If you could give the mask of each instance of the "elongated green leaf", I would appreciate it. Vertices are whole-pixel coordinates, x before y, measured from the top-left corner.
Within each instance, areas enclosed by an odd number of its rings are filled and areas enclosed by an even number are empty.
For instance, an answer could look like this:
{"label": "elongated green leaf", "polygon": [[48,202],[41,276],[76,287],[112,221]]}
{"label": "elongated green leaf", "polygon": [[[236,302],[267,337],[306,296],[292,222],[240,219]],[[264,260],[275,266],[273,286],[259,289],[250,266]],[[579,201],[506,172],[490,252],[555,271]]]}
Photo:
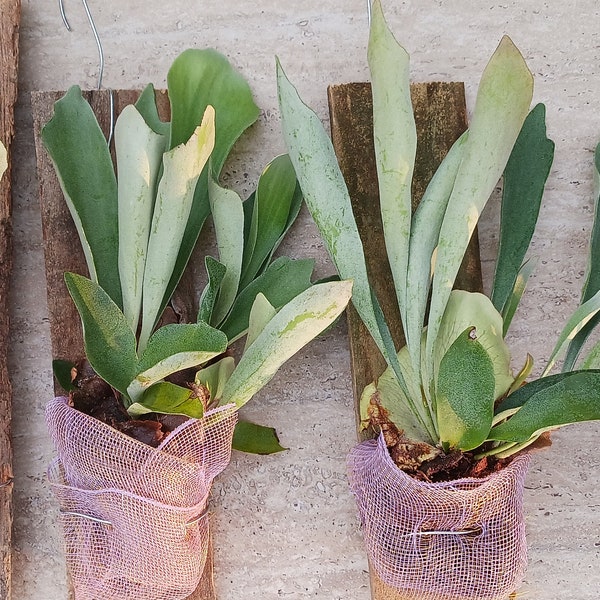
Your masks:
{"label": "elongated green leaf", "polygon": [[208,388],[210,395],[210,402],[215,403],[219,401],[222,395],[226,383],[232,374],[235,367],[235,362],[232,356],[225,356],[225,357],[210,365],[198,371],[195,378],[196,384],[201,384]]}
{"label": "elongated green leaf", "polygon": [[409,54],[398,44],[385,21],[380,1],[376,0],[373,4],[368,49],[368,61],[371,75],[373,102],[373,126],[376,161],[379,186],[379,196],[386,249],[395,286],[402,322],[406,324],[406,290],[411,220],[411,186],[417,143],[416,128],[410,94],[409,67]]}
{"label": "elongated green leaf", "polygon": [[248,329],[250,310],[258,293],[263,293],[268,300],[277,310],[312,285],[310,279],[314,266],[314,261],[310,259],[293,260],[287,257],[279,257],[270,265],[264,273],[257,278],[238,295],[228,317],[219,327],[227,336],[230,342],[240,337]]}
{"label": "elongated green leaf", "polygon": [[533,79],[520,53],[509,38],[505,36],[487,65],[481,79],[468,139],[441,229],[436,260],[427,337],[426,360],[431,362],[433,348],[444,311],[458,271],[470,239],[480,215],[504,168],[529,110],[533,89]]}
{"label": "elongated green leaf", "polygon": [[142,92],[135,104],[135,106],[144,119],[146,123],[155,133],[168,138],[170,137],[170,123],[162,121],[159,116],[156,104],[155,90],[153,85],[149,84]]}
{"label": "elongated green leaf", "polygon": [[225,351],[228,343],[225,334],[202,322],[194,324],[173,324],[162,327],[155,332],[149,340],[146,348],[140,357],[135,378],[131,382],[127,390],[129,396],[133,401],[138,401],[144,391],[158,381],[171,374],[184,369],[202,364]]}
{"label": "elongated green leaf", "polygon": [[[252,98],[250,88],[241,75],[232,68],[225,57],[213,50],[190,49],[179,55],[172,65],[167,77],[172,118],[171,148],[187,140],[200,122],[207,106],[215,108],[215,146],[211,161],[212,177],[217,181],[224,163],[232,146],[243,132],[258,118],[259,110]],[[190,213],[173,272],[162,301],[160,312],[164,309],[177,285],[186,266],[204,223],[210,212],[208,193],[208,183],[209,169],[207,165],[198,180]]]}
{"label": "elongated green leaf", "polygon": [[118,173],[118,233],[119,237],[118,262],[123,301],[123,311],[132,330],[137,331],[142,302],[142,288],[146,256],[158,176],[166,143],[165,137],[154,133],[134,106],[130,105],[124,108],[116,122],[114,134]]}
{"label": "elongated green leaf", "polygon": [[143,350],[159,315],[162,300],[173,271],[192,205],[194,191],[198,178],[212,151],[214,142],[214,110],[208,107],[203,121],[186,144],[179,146],[165,154],[163,160],[164,171],[158,187],[148,247],[143,287],[142,327],[139,342],[140,351]]}
{"label": "elongated green leaf", "polygon": [[485,441],[492,425],[495,393],[494,368],[491,360],[484,348],[478,341],[476,329],[472,326],[462,333],[450,347],[441,362],[436,388],[438,429],[442,445],[467,451],[475,448]]}
{"label": "elongated green leaf", "polygon": [[135,378],[138,359],[136,353],[136,342],[134,334],[120,309],[100,286],[91,280],[73,273],[65,273],[65,281],[70,294],[79,312],[82,321],[85,352],[90,364],[99,376],[120,392],[125,393],[129,384]]}
{"label": "elongated green leaf", "polygon": [[353,282],[346,281],[316,284],[302,293],[285,305],[269,322],[254,342],[243,355],[231,377],[227,382],[221,400],[222,405],[233,402],[240,408],[274,376],[283,363],[331,324],[341,313],[350,299]]}
{"label": "elongated green leaf", "polygon": [[421,341],[432,274],[433,258],[448,200],[452,191],[459,166],[461,162],[468,132],[465,132],[453,145],[433,176],[414,214],[411,227],[408,272],[406,280],[406,295],[407,301],[405,333],[415,372],[420,375],[421,349]]}
{"label": "elongated green leaf", "polygon": [[138,401],[130,405],[127,410],[132,417],[136,417],[147,413],[178,414],[188,416],[192,418],[202,418],[204,411],[202,403],[199,399],[194,397],[191,389],[182,387],[169,382],[159,382],[148,388]]}
{"label": "elongated green leaf", "polygon": [[[586,277],[582,292],[581,303],[586,302],[600,290],[600,143],[595,149],[594,176],[596,187],[596,198],[594,210],[594,218],[589,245]],[[585,325],[570,342],[562,370],[568,370],[573,368],[582,348],[590,334],[600,322],[600,314],[596,314]],[[591,362],[596,362],[592,357]],[[586,357],[586,362],[590,362]]]}
{"label": "elongated green leaf", "polygon": [[199,305],[199,310],[197,320],[198,322],[202,321],[209,324],[211,323],[213,311],[218,297],[219,291],[227,270],[225,266],[210,256],[205,256],[205,266],[208,276],[208,282],[201,295]]}
{"label": "elongated green leaf", "polygon": [[352,212],[350,198],[331,143],[317,115],[303,103],[278,62],[277,69],[278,94],[285,142],[308,207],[342,279],[352,278],[354,282],[352,302],[383,355],[389,357],[376,320],[364,257],[363,247]]}
{"label": "elongated green leaf", "polygon": [[8,167],[7,156],[7,152],[5,147],[0,140],[0,180],[7,169]]}
{"label": "elongated green leaf", "polygon": [[79,235],[91,279],[97,282],[109,295],[118,306],[122,306],[121,290],[118,271],[118,250],[117,183],[107,143],[90,106],[83,98],[79,86],[72,86],[62,99],[55,103],[54,116],[42,129],[41,138],[52,160],[66,201]]}
{"label": "elongated green leaf", "polygon": [[515,313],[526,288],[527,283],[530,277],[533,273],[537,264],[537,260],[533,259],[528,259],[521,267],[514,282],[514,287],[503,307],[502,315],[503,319],[503,336],[506,336]]}
{"label": "elongated green leaf", "polygon": [[503,181],[499,246],[491,298],[498,311],[504,314],[505,306],[514,295],[515,283],[536,226],[545,185],[552,165],[554,153],[554,142],[546,137],[545,108],[544,104],[537,104],[526,118],[512,151],[504,172]]}
{"label": "elongated green leaf", "polygon": [[[596,314],[600,312],[600,291],[577,308],[568,320],[560,334],[552,353],[543,372],[542,377],[548,374],[567,345],[583,328]],[[567,371],[572,369],[573,364],[567,364],[563,366],[563,371]]]}
{"label": "elongated green leaf", "polygon": [[281,446],[278,437],[274,428],[267,427],[246,421],[238,421],[235,426],[232,444],[233,449],[248,453],[263,455],[271,454],[283,451],[288,449]]}
{"label": "elongated green leaf", "polygon": [[248,333],[246,339],[244,352],[248,349],[262,331],[267,324],[275,315],[277,311],[269,302],[263,294],[258,293],[250,311]]}
{"label": "elongated green leaf", "polygon": [[527,399],[520,410],[505,422],[493,428],[489,435],[489,439],[494,440],[520,443],[525,442],[543,432],[571,423],[600,419],[600,370],[572,372],[539,379],[536,383],[536,392],[532,394],[528,389],[531,383],[514,392],[509,398],[515,396],[517,400],[521,394],[526,395]]}
{"label": "elongated green leaf", "polygon": [[212,324],[216,326],[226,317],[236,297],[241,276],[244,246],[243,241],[244,215],[242,201],[236,192],[221,187],[211,179],[209,183],[209,196],[220,261],[226,268],[226,272],[221,283],[219,295],[213,310]]}
{"label": "elongated green leaf", "polygon": [[260,176],[253,204],[253,209],[248,242],[244,249],[244,259],[243,276],[240,283],[242,289],[248,285],[260,271],[265,262],[271,255],[287,225],[295,196],[296,184],[296,176],[291,162],[288,155],[281,155],[270,162]]}

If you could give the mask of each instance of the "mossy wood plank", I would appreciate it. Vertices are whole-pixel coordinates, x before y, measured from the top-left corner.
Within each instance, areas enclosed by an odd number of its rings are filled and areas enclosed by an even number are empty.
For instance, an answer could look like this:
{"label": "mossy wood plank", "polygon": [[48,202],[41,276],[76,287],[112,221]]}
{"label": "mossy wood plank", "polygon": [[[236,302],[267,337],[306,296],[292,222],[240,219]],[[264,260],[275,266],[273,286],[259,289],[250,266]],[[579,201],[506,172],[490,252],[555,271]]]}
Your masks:
{"label": "mossy wood plank", "polygon": [[[397,349],[404,344],[404,340],[392,277],[385,250],[378,195],[378,186],[374,150],[371,88],[369,83],[352,83],[330,86],[328,92],[332,138],[338,161],[347,183],[364,248],[369,276],[390,326]],[[417,129],[418,147],[414,173],[412,194],[413,210],[418,204],[433,174],[453,143],[467,127],[464,87],[462,83],[421,83],[410,86]],[[355,310],[351,306],[348,311],[349,339],[357,428],[360,424],[359,409],[360,396],[365,386],[380,376],[387,365]],[[478,239],[475,232],[457,282],[457,287],[481,292],[482,286]],[[384,584],[371,569],[371,592],[373,600],[402,600],[402,594]],[[359,440],[373,436],[372,431],[359,432]]]}
{"label": "mossy wood plank", "polygon": [[8,150],[8,168],[0,182],[0,599],[11,600],[11,546],[13,517],[12,508],[12,475],[11,416],[11,389],[7,365],[9,330],[8,309],[9,281],[12,263],[11,182],[11,148],[14,135],[14,109],[17,99],[18,39],[21,14],[21,0],[0,0],[0,140]]}
{"label": "mossy wood plank", "polygon": [[[75,227],[65,202],[51,161],[41,142],[40,132],[43,125],[52,117],[54,102],[63,96],[65,92],[33,92],[31,97],[34,122],[35,143],[46,269],[48,304],[53,358],[75,361],[82,358],[84,353],[80,318],[67,290],[63,277],[65,270],[88,275],[87,269]],[[88,91],[83,94],[92,107],[105,134],[109,133],[111,120],[110,97],[108,91]],[[211,544],[202,578],[196,590],[187,600],[216,600],[214,585],[212,548]],[[131,90],[113,90],[114,112],[117,116],[125,106],[135,102],[140,92]],[[170,108],[166,92],[157,91],[157,101],[160,117],[168,121]],[[178,290],[189,290],[189,295],[193,294],[193,285],[184,285]],[[63,392],[55,381],[55,393]],[[194,305],[195,299],[190,297],[188,302]],[[68,598],[73,599],[72,589]]]}

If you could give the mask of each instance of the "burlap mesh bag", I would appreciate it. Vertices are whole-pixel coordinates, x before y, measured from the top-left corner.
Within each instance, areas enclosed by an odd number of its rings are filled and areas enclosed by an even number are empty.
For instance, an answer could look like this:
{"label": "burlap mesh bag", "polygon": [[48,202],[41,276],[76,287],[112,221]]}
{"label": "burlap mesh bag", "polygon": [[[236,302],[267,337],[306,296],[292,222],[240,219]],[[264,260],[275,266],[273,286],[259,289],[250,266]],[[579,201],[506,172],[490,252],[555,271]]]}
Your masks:
{"label": "burlap mesh bag", "polygon": [[129,437],[103,423],[68,406],[66,398],[55,398],[46,408],[46,421],[58,453],[48,472],[49,479],[60,506],[60,518],[64,533],[67,563],[75,591],[75,600],[179,600],[187,597],[195,590],[202,575],[207,553],[209,521],[206,512],[208,498],[213,478],[224,469],[230,460],[232,435],[237,417],[234,405],[210,411],[200,420],[190,419],[170,434],[157,449]]}
{"label": "burlap mesh bag", "polygon": [[384,439],[382,435],[376,440],[364,441],[351,451],[348,461],[350,485],[357,501],[370,563],[383,583],[397,590],[402,600],[503,600],[516,588],[524,573],[527,559],[523,507],[523,493],[524,481],[530,458],[526,455],[517,456],[504,470],[481,479],[471,478],[433,484],[417,481],[396,467],[389,454]]}

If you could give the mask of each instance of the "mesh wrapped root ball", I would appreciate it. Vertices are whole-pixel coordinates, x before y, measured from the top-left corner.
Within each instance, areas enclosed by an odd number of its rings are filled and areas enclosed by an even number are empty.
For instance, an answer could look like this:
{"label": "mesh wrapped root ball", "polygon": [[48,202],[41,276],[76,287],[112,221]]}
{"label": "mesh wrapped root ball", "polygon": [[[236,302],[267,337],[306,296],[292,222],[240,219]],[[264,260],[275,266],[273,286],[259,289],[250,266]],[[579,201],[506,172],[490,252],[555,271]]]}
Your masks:
{"label": "mesh wrapped root ball", "polygon": [[382,435],[376,440],[365,441],[352,450],[348,459],[350,485],[357,502],[370,562],[381,582],[397,590],[402,600],[504,600],[521,581],[526,567],[527,553],[523,512],[523,491],[525,477],[530,460],[529,455],[518,455],[505,469],[481,479],[468,478],[433,484],[415,480],[397,467],[390,457],[384,439]]}
{"label": "mesh wrapped root ball", "polygon": [[209,540],[207,502],[213,478],[224,469],[230,460],[232,437],[237,415],[234,405],[206,412],[202,420],[190,419],[173,431],[158,448],[152,448],[69,406],[66,398],[56,398],[48,404],[46,411],[47,425],[59,454],[48,470],[49,479],[60,506],[67,561],[77,600],[177,600],[186,598],[198,585],[204,568]]}

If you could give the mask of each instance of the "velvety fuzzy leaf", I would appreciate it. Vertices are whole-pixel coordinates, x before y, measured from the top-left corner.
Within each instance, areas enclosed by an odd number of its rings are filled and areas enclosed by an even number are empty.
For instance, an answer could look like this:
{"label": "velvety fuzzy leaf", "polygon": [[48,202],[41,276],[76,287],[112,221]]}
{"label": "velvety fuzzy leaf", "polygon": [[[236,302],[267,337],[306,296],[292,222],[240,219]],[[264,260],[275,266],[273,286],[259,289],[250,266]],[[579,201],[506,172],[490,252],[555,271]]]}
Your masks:
{"label": "velvety fuzzy leaf", "polygon": [[53,118],[42,128],[41,137],[53,163],[66,201],[79,235],[91,279],[99,284],[118,306],[122,306],[121,289],[118,270],[118,233],[117,182],[107,143],[90,106],[83,98],[79,86],[74,86],[55,104]]}
{"label": "velvety fuzzy leaf", "polygon": [[545,185],[552,165],[554,153],[554,142],[546,137],[545,108],[544,104],[538,104],[528,115],[516,141],[504,171],[499,244],[498,255],[493,283],[492,301],[499,312],[504,313],[504,308],[511,297],[522,264],[536,226]]}
{"label": "velvety fuzzy leaf", "polygon": [[127,408],[129,414],[134,417],[149,413],[176,414],[188,416],[192,418],[202,418],[204,411],[202,403],[198,398],[193,397],[191,389],[182,387],[169,382],[160,382],[150,386],[138,400]]}
{"label": "velvety fuzzy leaf", "polygon": [[65,281],[70,294],[79,312],[82,321],[85,352],[90,364],[99,376],[120,392],[127,394],[127,388],[137,373],[136,339],[121,310],[98,284],[82,276],[72,273],[65,273]]}
{"label": "velvety fuzzy leaf", "polygon": [[[515,391],[510,397],[512,405],[521,404],[522,408],[505,422],[493,428],[488,437],[492,440],[521,443],[527,441],[543,432],[571,423],[600,419],[600,371],[596,370],[575,371],[542,378]],[[534,389],[527,389],[534,384]],[[526,397],[523,402],[521,396]]]}
{"label": "velvety fuzzy leaf", "polygon": [[228,341],[224,333],[202,322],[194,324],[174,324],[163,326],[154,333],[149,340],[145,350],[140,357],[135,378],[128,387],[128,395],[133,400],[137,402],[148,387],[171,374],[184,369],[202,364],[222,353],[226,350]]}
{"label": "velvety fuzzy leaf", "polygon": [[441,362],[436,389],[438,429],[442,445],[467,451],[475,448],[485,441],[492,424],[494,408],[494,371],[492,362],[484,348],[477,340],[475,327],[470,327],[462,333],[450,347]]}
{"label": "velvety fuzzy leaf", "polygon": [[396,290],[402,321],[406,324],[406,291],[411,219],[411,186],[417,141],[416,129],[410,93],[409,66],[409,55],[397,42],[386,24],[380,1],[374,0],[372,7],[368,54],[373,101],[373,131],[379,189],[379,197],[386,250]]}
{"label": "velvety fuzzy leaf", "polygon": [[238,421],[235,426],[232,443],[233,449],[243,452],[262,455],[267,455],[283,451],[287,449],[281,446],[276,432],[274,428],[267,427],[246,421]]}
{"label": "velvety fuzzy leaf", "polygon": [[257,338],[244,354],[226,385],[221,400],[221,404],[235,403],[238,407],[242,406],[271,379],[288,358],[292,356],[332,323],[344,309],[351,296],[352,282],[342,281],[315,285],[301,293],[283,307],[269,322]]}
{"label": "velvety fuzzy leaf", "polygon": [[219,327],[227,336],[230,343],[245,333],[248,327],[251,308],[258,293],[263,293],[271,305],[278,309],[312,285],[310,280],[315,262],[311,259],[294,260],[287,257],[279,257],[270,265],[265,272],[239,293],[227,318]]}

